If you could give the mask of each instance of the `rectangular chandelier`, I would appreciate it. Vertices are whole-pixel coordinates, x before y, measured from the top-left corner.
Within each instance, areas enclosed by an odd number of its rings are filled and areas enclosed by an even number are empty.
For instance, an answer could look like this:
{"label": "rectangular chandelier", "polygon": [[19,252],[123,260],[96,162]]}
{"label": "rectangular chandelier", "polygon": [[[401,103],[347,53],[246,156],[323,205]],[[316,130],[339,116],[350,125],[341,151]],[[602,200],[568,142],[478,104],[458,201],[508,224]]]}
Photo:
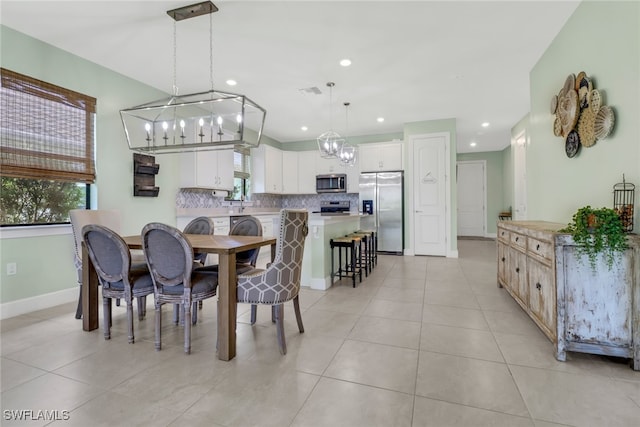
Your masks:
{"label": "rectangular chandelier", "polygon": [[[167,11],[168,15],[174,19],[174,94],[170,97],[129,108],[120,111],[129,148],[134,151],[159,154],[189,151],[199,151],[228,149],[232,146],[243,148],[250,148],[259,146],[267,111],[243,95],[213,89],[213,47],[212,14],[219,10],[210,0],[199,3]],[[211,87],[208,91],[183,95],[178,94],[176,79],[176,22],[209,14],[209,59]]]}
{"label": "rectangular chandelier", "polygon": [[249,148],[258,147],[262,133],[266,114],[266,110],[245,96],[216,90],[184,95],[176,95],[120,111],[128,143],[131,150],[142,152],[164,153],[226,149],[231,145]]}

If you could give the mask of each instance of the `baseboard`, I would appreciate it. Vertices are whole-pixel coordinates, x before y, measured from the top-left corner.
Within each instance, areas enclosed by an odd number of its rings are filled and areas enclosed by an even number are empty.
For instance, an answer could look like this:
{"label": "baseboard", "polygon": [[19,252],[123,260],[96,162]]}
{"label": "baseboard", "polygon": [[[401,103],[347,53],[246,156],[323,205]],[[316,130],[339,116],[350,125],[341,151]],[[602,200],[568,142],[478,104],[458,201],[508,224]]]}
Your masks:
{"label": "baseboard", "polygon": [[485,237],[488,238],[496,239],[497,237],[497,233],[485,233]]}
{"label": "baseboard", "polygon": [[326,290],[330,288],[331,286],[331,279],[332,278],[328,277],[323,279],[319,278],[312,278],[310,282],[310,288],[316,290]]}
{"label": "baseboard", "polygon": [[78,286],[63,290],[9,302],[0,304],[0,319],[4,319],[44,309],[71,302],[78,300],[79,292]]}

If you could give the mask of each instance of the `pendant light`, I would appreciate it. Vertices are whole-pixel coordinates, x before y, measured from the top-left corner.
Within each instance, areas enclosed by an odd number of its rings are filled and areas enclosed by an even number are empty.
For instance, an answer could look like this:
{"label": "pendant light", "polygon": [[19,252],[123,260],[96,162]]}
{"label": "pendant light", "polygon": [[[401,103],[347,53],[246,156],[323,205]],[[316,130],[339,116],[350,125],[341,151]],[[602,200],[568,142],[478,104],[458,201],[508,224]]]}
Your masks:
{"label": "pendant light", "polygon": [[344,140],[338,133],[333,130],[332,125],[332,90],[335,85],[332,81],[325,84],[329,87],[330,99],[329,107],[330,125],[330,130],[321,134],[321,135],[317,137],[318,146],[321,157],[326,159],[339,158]]}
{"label": "pendant light", "polygon": [[[219,10],[210,0],[166,12],[174,20],[173,73],[173,93],[171,97],[125,109],[120,111],[129,148],[134,151],[161,154],[188,151],[220,150],[234,148],[250,148],[259,146],[265,119],[266,110],[244,95],[216,90],[213,85],[213,46],[212,15]],[[176,22],[209,14],[209,46],[210,90],[184,95],[179,95],[176,80]]]}
{"label": "pendant light", "polygon": [[348,120],[348,109],[350,105],[349,101],[343,104],[345,107],[345,124],[346,122],[345,131],[345,135],[344,142],[341,149],[339,156],[341,163],[347,166],[354,166],[356,162],[357,151],[356,147],[350,144],[347,139],[349,131]]}

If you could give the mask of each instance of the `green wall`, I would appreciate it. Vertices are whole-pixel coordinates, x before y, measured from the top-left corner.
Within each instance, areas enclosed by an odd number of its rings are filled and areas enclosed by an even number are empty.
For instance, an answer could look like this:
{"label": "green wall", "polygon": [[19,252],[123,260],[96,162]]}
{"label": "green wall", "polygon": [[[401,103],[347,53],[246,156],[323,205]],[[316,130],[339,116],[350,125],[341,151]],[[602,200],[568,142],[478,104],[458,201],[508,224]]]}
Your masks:
{"label": "green wall", "polygon": [[469,161],[482,160],[486,161],[486,175],[487,187],[486,192],[487,204],[486,208],[487,216],[486,232],[494,235],[498,232],[496,224],[499,212],[508,209],[509,205],[504,203],[504,187],[503,182],[504,178],[503,169],[503,152],[499,151],[494,152],[466,153],[459,153],[457,156],[457,161]]}
{"label": "green wall", "polygon": [[[96,163],[97,179],[93,190],[97,207],[103,209],[120,209],[123,220],[123,234],[137,234],[147,222],[156,221],[175,224],[175,199],[179,184],[177,180],[179,163],[174,155],[157,156],[156,160],[160,165],[160,172],[156,178],[156,184],[161,188],[158,198],[133,197],[132,180],[133,166],[132,153],[128,148],[119,114],[120,109],[167,96],[164,93],[4,26],[0,26],[2,67],[76,91],[95,97],[97,101],[97,124]],[[71,234],[63,235],[9,239],[5,237],[0,240],[0,263],[2,270],[0,293],[0,302],[7,302],[76,287],[76,274],[73,265],[73,246]],[[18,274],[7,277],[4,267],[9,262],[18,262]]]}
{"label": "green wall", "polygon": [[[605,2],[587,1],[581,3],[530,73],[531,108],[528,127],[527,168],[528,218],[567,223],[578,208],[587,205],[595,207],[612,206],[612,186],[622,181],[623,172],[628,182],[640,186],[640,2],[612,1]],[[589,148],[582,147],[581,152],[571,159],[566,156],[562,139],[553,135],[552,128],[553,117],[549,110],[550,100],[560,89],[569,73],[576,74],[584,70],[593,80],[596,88],[604,94],[604,104],[613,107],[616,116],[613,134]],[[638,202],[640,191],[636,191],[635,232],[639,230]]]}

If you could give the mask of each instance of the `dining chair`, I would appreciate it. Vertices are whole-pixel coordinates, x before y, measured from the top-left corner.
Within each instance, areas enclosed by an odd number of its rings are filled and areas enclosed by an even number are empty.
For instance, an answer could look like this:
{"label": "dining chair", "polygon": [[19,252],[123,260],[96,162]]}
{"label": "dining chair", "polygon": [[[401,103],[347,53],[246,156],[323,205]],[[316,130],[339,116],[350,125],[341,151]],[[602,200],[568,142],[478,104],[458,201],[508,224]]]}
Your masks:
{"label": "dining chair", "polygon": [[83,226],[82,234],[90,259],[95,268],[99,283],[102,285],[104,328],[104,338],[109,340],[112,320],[111,301],[114,298],[124,299],[126,305],[128,328],[128,343],[134,343],[133,307],[133,298],[137,298],[138,304],[138,320],[143,320],[146,311],[142,309],[141,301],[143,297],[153,293],[153,285],[151,277],[146,268],[132,268],[131,255],[128,246],[116,232],[105,226],[93,224]]}
{"label": "dining chair", "polygon": [[142,229],[142,237],[143,249],[151,275],[154,287],[155,313],[155,350],[161,350],[161,309],[164,304],[179,304],[184,312],[184,350],[188,355],[191,350],[191,325],[198,320],[194,315],[197,310],[197,303],[202,300],[216,296],[218,280],[218,274],[193,272],[194,256],[193,249],[184,235],[180,230],[162,223],[149,223]]}
{"label": "dining chair", "polygon": [[[229,236],[262,236],[262,224],[257,218],[248,215],[240,218],[234,223],[229,232]],[[236,254],[236,273],[239,274],[245,273],[255,268],[260,248],[257,248],[242,252]],[[197,267],[195,271],[204,272],[217,272],[219,266],[216,264],[202,267]]]}
{"label": "dining chair", "polygon": [[[74,239],[74,264],[77,274],[77,279],[79,286],[79,298],[75,318],[79,320],[82,316],[82,247],[81,245],[83,238],[82,230],[85,225],[92,224],[104,225],[117,233],[120,233],[121,227],[121,219],[119,210],[102,210],[74,209],[69,211],[70,222]],[[146,262],[142,253],[134,251],[132,254],[132,261],[134,269],[141,268],[146,268]],[[140,300],[143,304],[143,310],[146,310],[146,302],[144,297]],[[119,297],[116,304],[119,305]]]}
{"label": "dining chair", "polygon": [[250,272],[238,275],[237,282],[237,302],[252,304],[251,311],[251,323],[255,325],[256,317],[257,304],[272,305],[272,315],[275,319],[279,348],[282,355],[287,353],[284,331],[284,303],[293,299],[293,304],[299,331],[303,334],[304,330],[299,307],[299,298],[300,282],[305,240],[308,233],[308,214],[306,210],[296,210],[282,209],[280,216],[280,231],[276,246],[276,253],[274,261],[264,269],[256,269]]}
{"label": "dining chair", "polygon": [[[203,216],[194,219],[187,224],[184,228],[183,233],[186,234],[214,235],[214,223],[211,218]],[[200,263],[203,267],[206,263],[207,253],[194,253],[194,260]]]}

